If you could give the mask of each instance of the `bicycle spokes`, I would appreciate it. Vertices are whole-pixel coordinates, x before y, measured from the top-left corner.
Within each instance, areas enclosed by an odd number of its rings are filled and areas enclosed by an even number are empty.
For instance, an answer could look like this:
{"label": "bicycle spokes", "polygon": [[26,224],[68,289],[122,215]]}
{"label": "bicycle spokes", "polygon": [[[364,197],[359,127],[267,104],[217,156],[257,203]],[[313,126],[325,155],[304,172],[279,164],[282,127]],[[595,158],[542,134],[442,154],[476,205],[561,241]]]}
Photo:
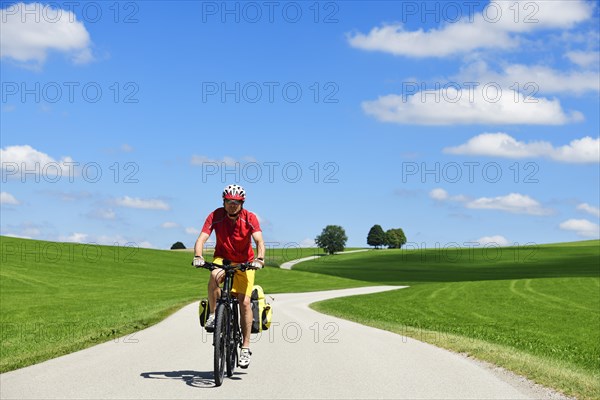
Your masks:
{"label": "bicycle spokes", "polygon": [[214,373],[216,386],[220,386],[222,383],[224,375],[225,364],[228,345],[227,334],[228,328],[227,326],[229,318],[227,308],[225,304],[219,304],[217,307],[215,319],[214,344]]}

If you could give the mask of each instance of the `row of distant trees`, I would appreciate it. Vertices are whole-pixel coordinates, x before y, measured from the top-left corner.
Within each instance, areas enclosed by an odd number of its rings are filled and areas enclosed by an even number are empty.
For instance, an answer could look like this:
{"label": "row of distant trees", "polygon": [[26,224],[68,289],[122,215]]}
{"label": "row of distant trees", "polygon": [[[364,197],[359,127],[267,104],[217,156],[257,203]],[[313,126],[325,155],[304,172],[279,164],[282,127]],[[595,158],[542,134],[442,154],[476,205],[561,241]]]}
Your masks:
{"label": "row of distant trees", "polygon": [[[367,237],[367,244],[373,246],[377,249],[386,246],[389,248],[401,248],[407,241],[405,234],[401,228],[395,228],[384,231],[380,225],[374,225],[370,230]],[[315,239],[317,246],[326,250],[328,254],[333,254],[344,250],[347,239],[347,235],[342,227],[337,225],[328,225],[323,230]]]}
{"label": "row of distant trees", "polygon": [[387,246],[389,248],[401,248],[407,241],[405,234],[401,228],[390,229],[385,232],[380,225],[376,224],[369,231],[367,238],[367,243],[369,246],[373,246],[377,249],[383,246]]}
{"label": "row of distant trees", "polygon": [[[401,228],[391,229],[385,232],[380,225],[374,225],[370,230],[367,237],[367,244],[373,246],[377,249],[383,246],[391,248],[401,248],[407,241],[405,234]],[[347,239],[348,239],[344,229],[340,226],[336,225],[328,225],[323,230],[315,239],[317,246],[323,249],[329,254],[333,254],[344,250]],[[171,249],[185,249],[185,246],[180,241],[172,245]]]}

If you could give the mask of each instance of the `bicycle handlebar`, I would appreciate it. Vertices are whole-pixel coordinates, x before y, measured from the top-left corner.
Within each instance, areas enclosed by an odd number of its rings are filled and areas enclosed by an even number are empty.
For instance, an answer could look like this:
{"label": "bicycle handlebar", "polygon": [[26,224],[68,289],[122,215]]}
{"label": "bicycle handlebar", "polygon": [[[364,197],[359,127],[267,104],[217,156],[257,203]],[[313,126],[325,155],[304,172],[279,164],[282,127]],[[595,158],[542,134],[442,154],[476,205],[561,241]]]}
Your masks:
{"label": "bicycle handlebar", "polygon": [[[207,269],[211,271],[218,268],[225,270],[225,271],[230,270],[239,270],[243,272],[247,270],[256,270],[260,268],[253,267],[251,262],[232,264],[221,265],[209,262],[205,262],[203,266],[196,266],[196,268],[202,268]],[[193,266],[193,261],[192,264]]]}

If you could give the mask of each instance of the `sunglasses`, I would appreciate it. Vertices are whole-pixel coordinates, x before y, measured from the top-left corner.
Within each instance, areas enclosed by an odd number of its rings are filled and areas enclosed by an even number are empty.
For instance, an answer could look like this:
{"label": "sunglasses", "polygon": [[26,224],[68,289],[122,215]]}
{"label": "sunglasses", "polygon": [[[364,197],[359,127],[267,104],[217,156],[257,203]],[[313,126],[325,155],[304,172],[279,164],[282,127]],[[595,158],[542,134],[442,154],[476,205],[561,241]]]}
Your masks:
{"label": "sunglasses", "polygon": [[229,204],[239,205],[242,204],[242,201],[237,200],[233,200],[229,199],[224,201],[226,202],[224,203]]}

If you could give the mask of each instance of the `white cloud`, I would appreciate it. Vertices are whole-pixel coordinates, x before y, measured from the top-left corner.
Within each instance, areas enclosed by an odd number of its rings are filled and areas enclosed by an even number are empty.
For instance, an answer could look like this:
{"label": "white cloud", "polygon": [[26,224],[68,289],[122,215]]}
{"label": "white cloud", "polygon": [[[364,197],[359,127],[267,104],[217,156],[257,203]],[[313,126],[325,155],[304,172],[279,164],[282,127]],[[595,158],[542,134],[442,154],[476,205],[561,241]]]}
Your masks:
{"label": "white cloud", "polygon": [[429,195],[433,199],[440,202],[449,201],[460,203],[467,208],[474,209],[491,209],[503,211],[516,214],[543,215],[549,215],[554,211],[542,207],[538,201],[528,196],[517,193],[513,193],[503,196],[499,196],[491,198],[487,197],[482,197],[474,199],[462,194],[452,196],[446,191],[440,188],[436,188],[431,191]]}
{"label": "white cloud", "polygon": [[3,231],[2,235],[5,236],[17,238],[26,239],[33,239],[33,238],[29,236],[19,235],[21,234],[8,233],[4,233]]}
{"label": "white cloud", "polygon": [[89,235],[84,233],[76,232],[68,236],[59,236],[58,241],[61,242],[65,242],[84,243],[88,243],[88,239]]}
{"label": "white cloud", "polygon": [[365,113],[373,116],[380,121],[404,124],[432,125],[469,124],[497,124],[501,125],[518,124],[559,125],[582,120],[583,116],[578,112],[565,113],[557,99],[550,100],[545,98],[528,99],[522,94],[509,90],[496,90],[493,86],[457,88],[452,86],[435,90],[425,90],[409,95],[391,95],[381,96],[376,100],[363,102],[362,107]]}
{"label": "white cloud", "polygon": [[456,147],[449,147],[444,149],[443,152],[448,154],[471,155],[497,156],[511,158],[518,158],[533,157],[538,154],[549,151],[549,144],[542,142],[537,142],[529,143],[519,142],[508,134],[507,133],[483,133],[470,139],[467,143]]}
{"label": "white cloud", "polygon": [[134,148],[128,144],[125,144],[121,145],[120,149],[122,152],[129,153],[134,151]]}
{"label": "white cloud", "polygon": [[[143,240],[139,241],[131,240],[120,235],[101,235],[99,236],[92,236],[88,238],[88,243],[95,243],[101,245],[115,246],[119,246],[129,248],[156,248],[150,242]],[[123,253],[125,254],[134,255],[133,251]]]}
{"label": "white cloud", "polygon": [[502,247],[509,246],[509,241],[503,236],[499,235],[496,235],[492,236],[485,236],[478,239],[475,241],[477,242],[483,246],[487,245],[496,246],[500,246]]}
{"label": "white cloud", "polygon": [[600,162],[600,138],[585,137],[573,140],[567,145],[555,147],[550,143],[543,141],[525,142],[519,141],[506,133],[498,132],[496,133],[483,133],[468,140],[467,143],[454,147],[450,147],[444,148],[443,152],[448,154],[467,155],[474,155],[498,157],[513,158],[528,158],[543,157],[558,161],[570,163],[596,163]]}
{"label": "white cloud", "polygon": [[210,158],[206,156],[197,155],[193,155],[191,159],[191,164],[193,165],[214,164],[232,166],[241,163],[235,159],[231,157],[225,156],[222,160],[214,159]]}
{"label": "white cloud", "polygon": [[587,220],[583,219],[570,219],[563,222],[559,225],[560,229],[576,232],[576,234],[582,237],[590,237],[594,238],[600,236],[600,226]]}
{"label": "white cloud", "polygon": [[[118,246],[135,249],[140,247],[150,249],[156,247],[146,240],[136,241],[127,239],[120,235],[112,236],[102,235],[94,238],[94,243],[96,243],[107,246]],[[124,252],[124,254],[134,255],[133,250],[130,250],[130,252]]]}
{"label": "white cloud", "polygon": [[42,232],[41,231],[38,227],[28,224],[26,224],[23,229],[22,232],[24,235],[31,236],[37,236],[41,235]]}
{"label": "white cloud", "polygon": [[308,238],[306,238],[299,242],[299,244],[300,248],[311,248],[316,247],[316,244],[314,239]]}
{"label": "white cloud", "polygon": [[572,163],[596,163],[600,162],[600,137],[595,139],[588,137],[584,137],[584,138],[571,141],[570,144],[556,148],[551,157],[555,160]]}
{"label": "white cloud", "polygon": [[199,235],[201,231],[193,227],[186,227],[185,230],[186,233],[192,235]]}
{"label": "white cloud", "polygon": [[0,149],[0,158],[3,178],[11,178],[15,179],[19,178],[23,181],[27,179],[32,179],[32,176],[38,177],[43,176],[45,181],[54,182],[59,178],[63,176],[74,177],[76,174],[76,167],[78,163],[75,163],[71,157],[63,157],[58,161],[47,154],[37,150],[28,145],[15,145]]}
{"label": "white cloud", "polygon": [[254,213],[259,223],[260,224],[262,225],[265,221],[259,214],[255,213]]}
{"label": "white cloud", "polygon": [[439,188],[435,188],[437,189],[433,189],[430,193],[430,197],[435,200],[445,200],[449,198],[447,191],[444,191],[446,190]]}
{"label": "white cloud", "polygon": [[104,151],[109,154],[122,153],[131,153],[136,150],[135,149],[134,147],[126,143],[124,143],[117,147],[110,147],[105,149]]}
{"label": "white cloud", "polygon": [[465,206],[472,209],[491,209],[509,212],[510,213],[536,215],[548,215],[552,213],[552,210],[543,208],[539,202],[529,196],[516,193],[511,193],[504,196],[499,196],[491,198],[483,197],[467,202]]}
{"label": "white cloud", "polygon": [[42,234],[41,225],[34,224],[29,222],[24,223],[17,226],[13,226],[9,227],[14,233],[14,231],[18,232],[17,235],[21,235],[18,237],[30,238],[39,236]]}
{"label": "white cloud", "polygon": [[476,49],[491,48],[504,49],[514,47],[518,43],[505,32],[493,29],[482,29],[483,25],[462,22],[447,25],[441,29],[408,31],[400,24],[386,25],[374,28],[367,34],[357,33],[353,35],[349,35],[348,40],[351,46],[359,49],[373,51],[380,51],[392,54],[419,58],[424,57],[444,57],[458,53],[465,53]]}
{"label": "white cloud", "polygon": [[17,237],[22,238],[30,238],[39,237],[42,233],[42,228],[46,233],[50,228],[47,223],[43,225],[35,224],[30,222],[26,222],[18,225],[10,225],[2,227],[2,235]]}
{"label": "white cloud", "polygon": [[1,192],[0,195],[0,204],[5,205],[19,205],[20,203],[13,195],[7,192]]}
{"label": "white cloud", "polygon": [[273,225],[271,221],[254,212],[257,218],[261,228],[264,232],[265,229],[271,229]]}
{"label": "white cloud", "polygon": [[[593,12],[593,4],[581,0],[533,2],[523,0],[519,2],[490,2],[482,12],[471,17],[466,17],[456,22],[448,23],[437,29],[408,31],[400,24],[387,25],[373,28],[368,34],[358,33],[347,36],[351,46],[365,50],[386,52],[392,54],[413,57],[445,57],[450,55],[467,53],[480,49],[506,49],[516,47],[521,40],[516,34],[551,28],[569,28],[590,18]],[[521,10],[521,15],[515,16],[516,9]]]}
{"label": "white cloud", "polygon": [[431,190],[429,194],[430,198],[431,198],[437,201],[450,201],[463,203],[470,200],[467,196],[462,195],[450,196],[446,190],[440,188],[436,188]]}
{"label": "white cloud", "polygon": [[63,201],[71,202],[72,201],[81,201],[92,198],[93,194],[89,192],[85,191],[72,192],[68,192],[57,190],[46,190],[41,192],[43,194],[58,198]]}
{"label": "white cloud", "polygon": [[564,54],[568,59],[575,64],[585,68],[598,67],[600,63],[600,51],[571,51]]}
{"label": "white cloud", "polygon": [[133,198],[128,196],[124,196],[126,197],[116,199],[115,204],[119,206],[132,208],[143,209],[169,210],[170,206],[165,202],[161,200],[155,199],[149,199]]}
{"label": "white cloud", "polygon": [[580,210],[600,218],[600,209],[597,207],[592,206],[587,203],[582,203],[577,206],[577,210]]}
{"label": "white cloud", "polygon": [[161,226],[162,228],[167,229],[176,228],[180,226],[177,223],[173,222],[165,222],[161,224]]}
{"label": "white cloud", "polygon": [[[69,242],[113,246],[117,246],[134,249],[137,248],[157,248],[148,241],[144,240],[139,241],[131,240],[120,235],[92,235],[80,232],[76,232],[67,236],[59,236],[56,240],[60,242]],[[132,250],[128,251],[123,254],[129,256],[134,254]]]}
{"label": "white cloud", "polygon": [[89,217],[98,219],[107,220],[115,220],[116,218],[116,214],[114,210],[109,208],[110,209],[96,209],[87,214]]}
{"label": "white cloud", "polygon": [[50,51],[56,51],[68,54],[73,62],[77,64],[87,63],[93,60],[90,36],[83,23],[79,21],[74,13],[66,10],[39,3],[15,3],[0,10],[0,21],[2,33],[0,40],[0,58],[10,58],[21,63],[35,62],[39,67],[44,63]]}
{"label": "white cloud", "polygon": [[597,70],[584,70],[566,71],[556,70],[543,65],[537,65],[531,66],[519,64],[512,64],[504,65],[501,72],[491,71],[485,62],[476,62],[463,69],[456,80],[462,82],[478,82],[482,85],[491,83],[498,84],[504,88],[513,88],[524,94],[527,101],[535,101],[534,97],[540,93],[566,93],[581,94],[587,92],[600,92],[600,76]]}

